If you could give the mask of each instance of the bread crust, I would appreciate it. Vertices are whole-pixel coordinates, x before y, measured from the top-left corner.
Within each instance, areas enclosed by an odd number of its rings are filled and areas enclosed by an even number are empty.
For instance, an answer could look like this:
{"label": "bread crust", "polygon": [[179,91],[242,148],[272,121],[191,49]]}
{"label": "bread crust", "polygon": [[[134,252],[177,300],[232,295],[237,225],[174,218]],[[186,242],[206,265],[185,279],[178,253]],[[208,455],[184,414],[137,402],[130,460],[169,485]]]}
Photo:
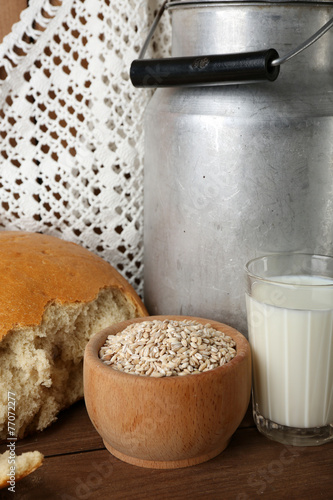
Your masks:
{"label": "bread crust", "polygon": [[119,272],[103,259],[79,245],[56,237],[38,233],[15,231],[0,231],[0,341],[13,329],[37,325],[41,323],[45,307],[50,303],[55,301],[64,304],[88,302],[94,300],[100,290],[104,288],[119,289],[135,308],[137,316],[144,316],[148,314],[144,304],[131,285],[121,276]]}

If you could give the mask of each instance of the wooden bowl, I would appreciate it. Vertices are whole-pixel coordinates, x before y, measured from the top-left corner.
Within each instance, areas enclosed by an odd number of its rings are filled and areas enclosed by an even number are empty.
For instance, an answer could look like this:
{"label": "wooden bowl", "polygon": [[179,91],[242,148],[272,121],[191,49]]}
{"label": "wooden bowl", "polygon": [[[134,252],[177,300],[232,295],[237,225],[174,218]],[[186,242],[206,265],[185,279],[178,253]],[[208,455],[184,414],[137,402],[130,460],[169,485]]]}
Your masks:
{"label": "wooden bowl", "polygon": [[[221,323],[201,318],[182,316],[151,316],[127,321],[113,325],[93,336],[86,347],[84,359],[84,397],[89,416],[95,428],[102,438],[107,449],[116,457],[126,462],[143,467],[156,468],[175,468],[188,466],[204,462],[217,455],[225,449],[244,416],[249,404],[251,385],[251,357],[249,344],[245,337],[234,329]],[[198,374],[157,378],[130,374],[115,370],[101,361],[98,354],[108,335],[118,333],[131,323],[145,321],[154,319],[195,320],[203,324],[210,323],[213,328],[224,332],[236,341],[237,354],[230,362],[212,370]]]}

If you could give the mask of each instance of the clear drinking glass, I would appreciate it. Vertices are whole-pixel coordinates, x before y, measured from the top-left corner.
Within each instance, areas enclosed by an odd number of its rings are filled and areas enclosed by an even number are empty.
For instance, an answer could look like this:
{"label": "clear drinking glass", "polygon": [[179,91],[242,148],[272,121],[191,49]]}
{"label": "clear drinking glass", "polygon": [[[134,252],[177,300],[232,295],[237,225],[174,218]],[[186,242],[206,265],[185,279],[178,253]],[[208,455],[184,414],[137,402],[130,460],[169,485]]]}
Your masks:
{"label": "clear drinking glass", "polygon": [[333,257],[295,253],[283,253],[264,256],[252,260],[246,265],[247,279],[246,299],[248,326],[253,363],[253,414],[258,430],[268,437],[281,443],[303,446],[319,445],[333,440]]}

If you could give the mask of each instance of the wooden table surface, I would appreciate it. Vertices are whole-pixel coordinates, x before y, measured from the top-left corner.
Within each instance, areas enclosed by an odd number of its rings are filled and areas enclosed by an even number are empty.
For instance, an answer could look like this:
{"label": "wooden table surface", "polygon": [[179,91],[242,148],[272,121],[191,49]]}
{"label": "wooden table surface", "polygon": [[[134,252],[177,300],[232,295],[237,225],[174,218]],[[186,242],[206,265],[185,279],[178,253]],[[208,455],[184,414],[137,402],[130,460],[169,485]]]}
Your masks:
{"label": "wooden table surface", "polygon": [[[18,500],[58,500],[88,499],[101,500],[114,499],[118,500],[209,499],[238,500],[257,499],[282,500],[333,499],[333,443],[317,447],[289,447],[266,439],[256,430],[249,410],[226,450],[217,457],[205,463],[188,468],[169,470],[146,469],[127,464],[115,458],[106,450],[100,437],[91,424],[82,400],[60,414],[58,421],[46,430],[16,443],[16,454],[37,449],[45,455],[44,463],[39,469],[16,484],[16,491],[14,495],[6,490],[0,490],[0,499],[12,498]],[[0,452],[5,451],[5,445],[1,445]]]}

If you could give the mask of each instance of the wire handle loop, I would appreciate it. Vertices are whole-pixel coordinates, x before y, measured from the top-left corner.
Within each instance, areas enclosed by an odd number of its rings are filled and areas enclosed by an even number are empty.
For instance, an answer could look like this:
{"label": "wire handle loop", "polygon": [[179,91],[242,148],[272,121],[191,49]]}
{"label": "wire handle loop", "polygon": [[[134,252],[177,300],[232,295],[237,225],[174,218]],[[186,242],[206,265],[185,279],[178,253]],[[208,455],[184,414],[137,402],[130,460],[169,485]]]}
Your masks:
{"label": "wire handle loop", "polygon": [[[145,54],[163,13],[167,10],[179,7],[195,7],[202,3],[194,0],[173,1],[165,0],[161,6],[155,17],[138,57],[131,65],[130,78],[135,87],[161,87],[189,85],[215,85],[258,81],[265,80],[274,81],[279,73],[279,66],[297,55],[314,43],[328,31],[333,25],[333,17],[329,21],[310,37],[285,55],[280,57],[276,50],[272,49],[248,53],[220,55],[212,55],[188,58],[144,59]],[[218,5],[222,2],[217,0],[208,5]]]}

